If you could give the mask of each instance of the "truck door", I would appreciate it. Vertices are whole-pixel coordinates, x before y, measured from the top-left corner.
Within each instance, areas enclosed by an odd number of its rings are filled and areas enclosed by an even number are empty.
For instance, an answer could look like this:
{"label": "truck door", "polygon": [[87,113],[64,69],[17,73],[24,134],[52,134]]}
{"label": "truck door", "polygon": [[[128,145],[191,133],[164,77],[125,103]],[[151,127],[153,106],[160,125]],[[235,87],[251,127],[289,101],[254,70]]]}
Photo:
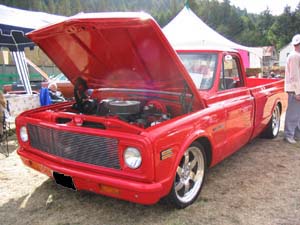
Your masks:
{"label": "truck door", "polygon": [[221,155],[225,157],[231,154],[237,150],[249,141],[252,131],[253,124],[254,106],[254,99],[251,94],[249,89],[245,87],[244,76],[241,65],[241,61],[237,54],[232,53],[230,54],[224,54],[222,61],[222,67],[220,73],[219,86],[217,94],[220,102],[224,105],[226,121],[225,124],[226,140],[225,149],[223,154]]}

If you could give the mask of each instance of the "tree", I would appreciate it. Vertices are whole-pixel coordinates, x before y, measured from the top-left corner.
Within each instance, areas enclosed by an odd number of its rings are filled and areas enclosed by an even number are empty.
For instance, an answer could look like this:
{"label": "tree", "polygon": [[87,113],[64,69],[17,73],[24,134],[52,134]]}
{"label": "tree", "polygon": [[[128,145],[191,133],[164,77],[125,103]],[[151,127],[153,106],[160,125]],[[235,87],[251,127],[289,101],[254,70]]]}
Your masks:
{"label": "tree", "polygon": [[71,13],[71,8],[70,1],[68,0],[60,0],[58,4],[59,4],[59,7],[57,7],[58,11],[57,12],[58,14],[63,15],[69,16],[73,13]]}
{"label": "tree", "polygon": [[55,0],[48,0],[48,3],[45,8],[49,9],[47,11],[52,14],[55,14],[56,12],[56,5],[54,1]]}
{"label": "tree", "polygon": [[0,4],[23,9],[41,11],[68,16],[75,14],[81,11],[88,12],[121,11],[144,11],[149,13],[157,20],[161,27],[167,24],[183,7],[185,3],[208,25],[229,39],[244,45],[250,46],[275,45],[279,48],[289,43],[294,34],[299,33],[300,21],[300,1],[294,13],[290,7],[286,6],[282,14],[278,16],[273,16],[268,8],[260,14],[248,14],[247,10],[238,8],[231,5],[231,0],[225,0],[222,2],[218,0],[0,0]]}
{"label": "tree", "polygon": [[43,11],[44,11],[44,1],[38,0],[30,0],[32,1],[28,1],[29,7],[30,10]]}
{"label": "tree", "polygon": [[82,11],[82,8],[80,0],[73,0],[70,2],[71,14],[76,14]]}
{"label": "tree", "polygon": [[281,48],[291,41],[291,39],[295,33],[297,33],[298,29],[294,27],[294,25],[296,17],[296,13],[291,12],[291,8],[287,5],[284,10],[284,13],[279,16],[278,17],[272,25],[268,33],[268,40],[279,49]]}

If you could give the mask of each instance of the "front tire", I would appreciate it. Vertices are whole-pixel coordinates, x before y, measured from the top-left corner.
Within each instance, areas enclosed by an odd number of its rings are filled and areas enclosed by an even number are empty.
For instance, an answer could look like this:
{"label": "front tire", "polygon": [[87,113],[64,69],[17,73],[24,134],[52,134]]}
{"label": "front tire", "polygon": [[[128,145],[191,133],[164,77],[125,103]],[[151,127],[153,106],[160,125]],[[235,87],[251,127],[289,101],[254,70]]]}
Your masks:
{"label": "front tire", "polygon": [[262,137],[270,139],[272,139],[278,136],[280,128],[280,123],[281,111],[279,105],[277,104],[272,114],[272,117],[263,133],[262,132]]}
{"label": "front tire", "polygon": [[177,168],[176,173],[171,191],[167,197],[167,200],[177,208],[184,208],[188,206],[194,202],[197,198],[201,190],[204,180],[206,172],[206,155],[204,149],[202,145],[198,143],[193,143],[186,151],[182,157],[180,162]]}

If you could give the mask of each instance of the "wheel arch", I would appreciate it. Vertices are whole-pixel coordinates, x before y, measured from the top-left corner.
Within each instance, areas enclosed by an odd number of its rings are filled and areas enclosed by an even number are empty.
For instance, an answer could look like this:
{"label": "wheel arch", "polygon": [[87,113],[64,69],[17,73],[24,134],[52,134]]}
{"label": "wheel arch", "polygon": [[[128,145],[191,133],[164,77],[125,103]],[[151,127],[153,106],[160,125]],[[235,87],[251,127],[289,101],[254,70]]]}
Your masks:
{"label": "wheel arch", "polygon": [[173,173],[177,172],[176,171],[177,166],[181,159],[183,155],[187,148],[191,146],[193,143],[197,143],[201,145],[204,149],[206,156],[206,166],[208,167],[211,165],[213,157],[213,153],[212,144],[210,139],[205,132],[199,132],[199,133],[194,135],[190,135],[190,138],[182,145],[180,150],[177,155],[175,162],[174,168],[173,169]]}
{"label": "wheel arch", "polygon": [[278,104],[280,110],[280,114],[282,114],[283,106],[282,107],[282,102],[278,100],[274,106],[275,108]]}
{"label": "wheel arch", "polygon": [[[194,144],[199,147],[200,144],[204,152],[205,156],[204,155],[206,161],[205,170],[211,165],[212,159],[212,145],[210,140],[203,132],[201,136],[194,136],[194,138],[191,138],[187,141],[181,146],[181,150],[179,151],[174,164],[173,173],[176,174],[176,169],[183,155],[188,148]],[[168,190],[164,196],[163,199],[168,202],[170,203],[174,203],[174,200],[170,200],[170,196],[174,196],[174,191],[173,193],[172,188],[175,177],[173,177],[170,183],[168,181],[168,188],[165,190]],[[180,207],[176,206],[178,208],[184,208],[188,205],[193,203],[197,198],[196,196],[196,198],[186,205],[181,205]],[[200,192],[203,185],[204,179],[203,179],[199,192],[197,195],[198,196]],[[205,176],[205,171],[204,173],[204,178]]]}
{"label": "wheel arch", "polygon": [[277,105],[279,106],[280,114],[282,113],[283,108],[282,101],[281,103],[280,99],[278,99],[274,102],[276,103],[274,104],[272,112],[273,112],[273,111]]}
{"label": "wheel arch", "polygon": [[[277,99],[274,103],[270,117],[270,118],[265,128],[261,131],[260,136],[264,138],[271,139],[276,138],[278,135],[280,128],[280,117],[282,113],[283,109],[283,106],[281,101],[279,100],[281,99]],[[279,116],[277,121],[275,118],[275,123],[273,118],[274,116],[274,114],[273,114],[275,111],[277,107],[279,110]],[[277,133],[274,133],[275,132]]]}
{"label": "wheel arch", "polygon": [[194,143],[198,143],[202,145],[204,149],[206,157],[206,161],[207,165],[205,166],[210,167],[212,160],[212,146],[210,140],[205,136],[201,136],[194,140],[191,144]]}

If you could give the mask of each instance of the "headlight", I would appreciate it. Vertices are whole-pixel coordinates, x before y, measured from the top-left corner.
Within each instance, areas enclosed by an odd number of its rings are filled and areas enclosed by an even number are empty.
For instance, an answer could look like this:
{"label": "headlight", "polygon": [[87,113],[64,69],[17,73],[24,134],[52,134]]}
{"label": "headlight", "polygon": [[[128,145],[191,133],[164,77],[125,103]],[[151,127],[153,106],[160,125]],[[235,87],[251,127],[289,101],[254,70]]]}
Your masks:
{"label": "headlight", "polygon": [[23,142],[27,142],[28,141],[28,137],[27,128],[24,126],[23,125],[20,129],[20,137]]}
{"label": "headlight", "polygon": [[132,147],[128,147],[124,152],[124,160],[127,166],[132,169],[136,169],[141,165],[142,161],[142,159],[140,151],[136,148]]}

